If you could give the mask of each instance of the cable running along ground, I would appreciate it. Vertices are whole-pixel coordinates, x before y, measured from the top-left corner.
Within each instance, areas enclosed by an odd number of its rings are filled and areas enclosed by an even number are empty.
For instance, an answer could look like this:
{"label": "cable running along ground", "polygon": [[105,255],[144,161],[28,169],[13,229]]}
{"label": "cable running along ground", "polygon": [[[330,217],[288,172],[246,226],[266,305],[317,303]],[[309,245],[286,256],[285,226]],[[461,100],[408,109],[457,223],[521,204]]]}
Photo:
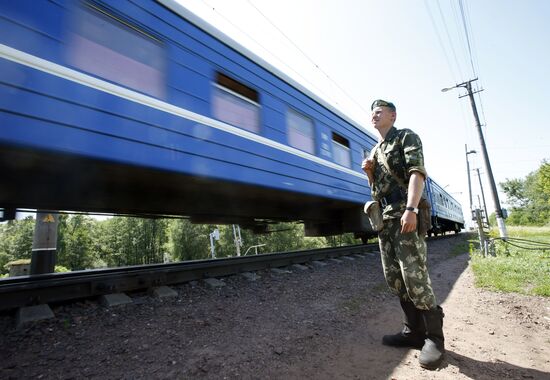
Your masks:
{"label": "cable running along ground", "polygon": [[490,240],[494,241],[500,241],[506,244],[514,247],[523,249],[528,250],[541,250],[545,252],[550,249],[550,244],[544,242],[536,241],[525,239],[507,237],[509,238],[502,238],[498,237]]}

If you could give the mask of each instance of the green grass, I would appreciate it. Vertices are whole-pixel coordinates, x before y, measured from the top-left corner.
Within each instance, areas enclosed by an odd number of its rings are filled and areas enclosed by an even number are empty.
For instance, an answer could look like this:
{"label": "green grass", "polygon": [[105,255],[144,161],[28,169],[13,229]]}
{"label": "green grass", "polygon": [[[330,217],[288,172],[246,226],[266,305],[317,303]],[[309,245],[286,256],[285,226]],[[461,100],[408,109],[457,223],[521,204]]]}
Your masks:
{"label": "green grass", "polygon": [[[516,247],[497,240],[495,244],[495,256],[485,257],[478,254],[473,254],[471,262],[473,271],[475,275],[477,286],[494,290],[524,294],[545,296],[550,297],[550,227],[508,227],[508,237],[547,243],[546,247],[540,247],[534,250]],[[510,240],[511,244],[525,245],[526,243]],[[495,230],[490,234],[495,237]]]}
{"label": "green grass", "polygon": [[464,241],[456,244],[452,246],[450,251],[449,254],[454,257],[468,252],[472,252],[474,248],[474,243],[470,243],[470,240],[466,241]]}

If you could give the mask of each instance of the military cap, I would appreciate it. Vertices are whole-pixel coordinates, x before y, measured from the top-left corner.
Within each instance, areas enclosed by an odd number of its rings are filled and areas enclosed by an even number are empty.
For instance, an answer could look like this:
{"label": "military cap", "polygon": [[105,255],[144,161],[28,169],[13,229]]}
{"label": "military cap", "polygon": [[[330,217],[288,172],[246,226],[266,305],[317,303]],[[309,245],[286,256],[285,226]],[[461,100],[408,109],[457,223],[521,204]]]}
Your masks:
{"label": "military cap", "polygon": [[394,111],[395,113],[396,109],[395,105],[391,102],[386,101],[381,99],[378,99],[374,101],[371,106],[371,110],[372,110],[376,107],[384,106],[389,108],[393,111]]}

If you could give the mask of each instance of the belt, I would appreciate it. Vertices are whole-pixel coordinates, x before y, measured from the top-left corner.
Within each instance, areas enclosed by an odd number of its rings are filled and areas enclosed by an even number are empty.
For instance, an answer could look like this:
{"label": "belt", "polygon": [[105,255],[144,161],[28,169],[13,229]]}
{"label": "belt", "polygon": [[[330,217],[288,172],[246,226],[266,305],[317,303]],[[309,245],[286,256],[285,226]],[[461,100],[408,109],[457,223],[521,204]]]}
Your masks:
{"label": "belt", "polygon": [[387,206],[391,204],[399,202],[403,200],[406,200],[406,196],[400,188],[398,188],[388,195],[379,199],[379,202],[381,206],[385,208]]}

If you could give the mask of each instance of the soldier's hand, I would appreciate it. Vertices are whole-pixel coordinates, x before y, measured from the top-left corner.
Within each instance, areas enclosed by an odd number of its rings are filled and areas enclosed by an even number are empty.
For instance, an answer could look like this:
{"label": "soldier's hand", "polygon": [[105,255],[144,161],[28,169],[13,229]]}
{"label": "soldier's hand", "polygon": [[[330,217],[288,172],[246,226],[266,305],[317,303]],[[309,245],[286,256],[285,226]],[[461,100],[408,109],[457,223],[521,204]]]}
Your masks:
{"label": "soldier's hand", "polygon": [[374,160],[366,158],[362,161],[362,168],[363,170],[367,175],[369,183],[372,186],[374,182]]}
{"label": "soldier's hand", "polygon": [[401,223],[401,233],[407,233],[412,232],[416,230],[417,222],[417,214],[411,211],[407,210],[406,210],[402,216],[400,221]]}
{"label": "soldier's hand", "polygon": [[372,175],[374,170],[374,160],[366,158],[362,161],[362,168],[365,173],[370,174]]}

